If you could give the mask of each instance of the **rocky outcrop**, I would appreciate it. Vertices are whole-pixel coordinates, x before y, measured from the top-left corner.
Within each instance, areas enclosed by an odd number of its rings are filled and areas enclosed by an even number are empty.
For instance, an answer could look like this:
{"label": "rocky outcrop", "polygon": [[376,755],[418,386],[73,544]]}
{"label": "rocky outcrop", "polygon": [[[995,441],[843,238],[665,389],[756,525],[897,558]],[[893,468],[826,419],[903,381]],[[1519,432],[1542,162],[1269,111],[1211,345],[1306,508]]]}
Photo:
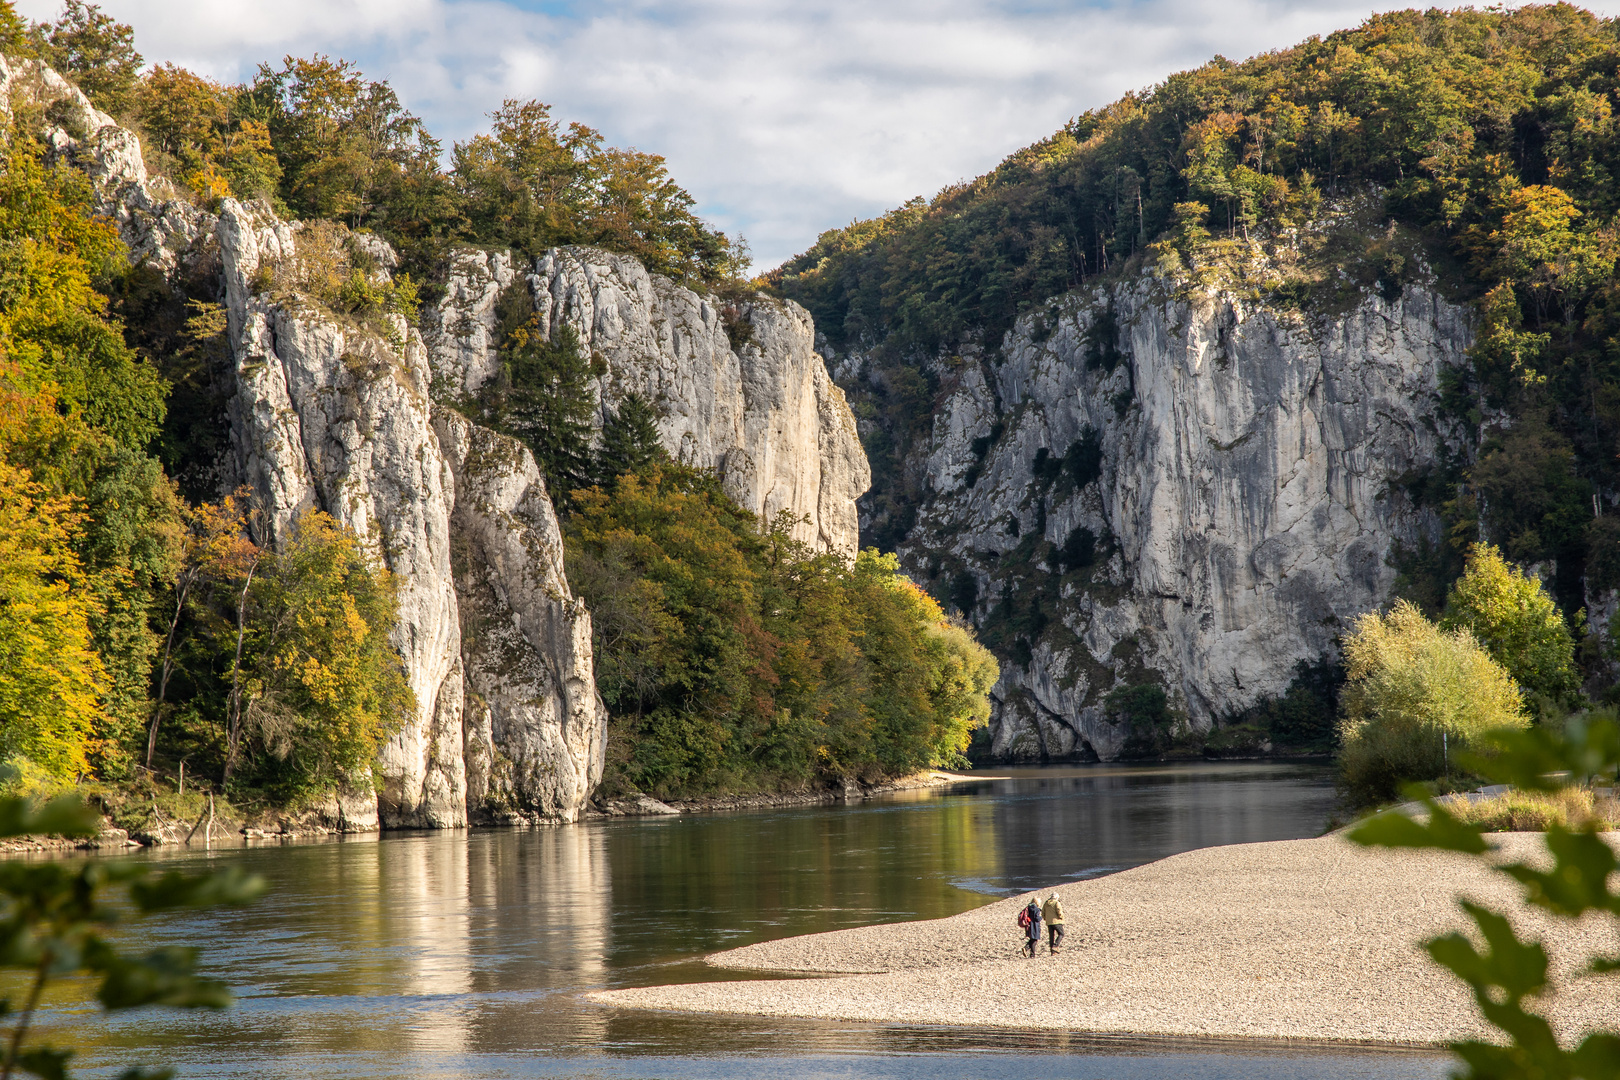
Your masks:
{"label": "rocky outcrop", "polygon": [[[463,826],[471,820],[574,820],[601,775],[606,716],[594,689],[589,616],[571,596],[561,569],[561,534],[532,459],[499,437],[431,406],[428,355],[418,332],[396,316],[362,320],[333,313],[298,287],[305,263],[359,255],[384,280],[396,258],[379,238],[279,220],[267,205],[224,200],[218,216],[193,205],[145,169],[137,137],[94,109],[76,88],[39,63],[0,61],[0,101],[14,120],[38,123],[53,154],[87,171],[103,210],[119,224],[136,264],[171,277],[213,271],[225,308],[235,387],[229,410],[233,455],[226,489],[245,483],[254,495],[256,540],[283,543],[303,513],[319,508],[353,529],[400,581],[400,617],[391,639],[403,662],[417,708],[379,754],[377,772],[315,809],[346,829]],[[452,549],[464,556],[458,582]]]}
{"label": "rocky outcrop", "polygon": [[422,333],[397,316],[340,314],[309,283],[362,266],[382,285],[398,260],[383,240],[329,224],[281,221],[267,204],[224,200],[217,214],[193,204],[163,178],[147,175],[138,138],[96,110],[75,87],[38,62],[0,60],[0,105],[12,120],[42,129],[52,154],[89,174],[101,209],[117,222],[136,264],[171,281],[216,288],[225,309],[231,360],[230,458],[219,471],[226,491],[244,483],[253,493],[255,539],[283,544],[304,513],[318,508],[353,529],[400,581],[400,617],[392,636],[414,694],[415,710],[378,756],[377,773],[337,799],[329,816],[343,827],[455,827],[478,821],[574,820],[602,774],[606,714],[594,684],[589,613],[570,594],[562,563],[562,537],[541,476],[527,450],[445,407],[467,401],[495,371],[496,310],[513,287],[547,334],[567,322],[601,365],[598,393],[603,417],[633,390],[659,406],[663,438],[674,457],[718,472],[732,496],[765,519],[791,513],[795,537],[816,548],[854,555],[858,538],[855,501],[870,479],[852,415],[814,349],[811,319],[798,306],[755,297],[725,304],[649,274],[634,260],[584,248],[558,248],[521,273],[505,253],[463,252],[456,261],[443,299],[423,312]]}
{"label": "rocky outcrop", "polygon": [[[1131,732],[1109,718],[1102,699],[1115,686],[1161,683],[1189,725],[1201,729],[1287,687],[1299,663],[1327,655],[1350,619],[1387,601],[1396,573],[1388,561],[1394,547],[1434,536],[1439,523],[1407,500],[1400,479],[1434,460],[1441,440],[1431,416],[1439,373],[1462,360],[1471,337],[1466,313],[1429,289],[1411,285],[1393,303],[1373,294],[1343,314],[1310,317],[1219,292],[1178,299],[1161,280],[1147,278],[1111,289],[1065,296],[1022,318],[994,358],[972,351],[942,359],[938,371],[948,391],[925,456],[916,461],[931,491],[902,550],[907,566],[951,592],[1011,657],[995,690],[992,755],[1008,759],[1118,756]],[[844,361],[858,379],[859,357]]]}
{"label": "rocky outcrop", "polygon": [[728,304],[649,273],[634,259],[590,248],[568,247],[551,250],[527,270],[515,266],[509,256],[478,251],[461,253],[454,265],[444,297],[424,318],[424,330],[439,392],[451,400],[474,395],[499,369],[496,355],[497,305],[510,288],[524,289],[545,333],[567,323],[605,369],[596,386],[604,414],[632,391],[658,407],[663,445],[677,460],[717,470],[729,495],[766,521],[787,510],[795,519],[794,536],[815,548],[853,555],[859,543],[855,499],[868,488],[870,476],[849,407],[814,348],[814,327],[808,314],[799,305],[758,296]]}
{"label": "rocky outcrop", "polygon": [[606,711],[594,684],[590,617],[583,604],[571,598],[564,571],[561,535],[544,482],[528,449],[517,441],[475,425],[456,412],[435,409],[434,426],[455,480],[456,503],[452,521],[454,578],[462,623],[466,694],[464,743],[468,807],[475,821],[526,822],[572,818],[602,776]]}
{"label": "rocky outcrop", "polygon": [[454,827],[467,824],[462,742],[463,681],[458,607],[450,567],[450,519],[454,486],[432,427],[428,368],[420,337],[399,320],[393,329],[397,347],[371,327],[339,321],[308,302],[273,300],[258,287],[262,265],[317,256],[299,248],[299,229],[275,219],[266,206],[250,207],[226,199],[217,230],[224,269],[229,340],[238,378],[231,421],[240,475],[265,511],[265,540],[283,542],[301,514],[319,508],[353,529],[384,560],[400,581],[400,617],[393,634],[416,701],[415,712],[379,756],[379,800],[383,821],[392,826]]}

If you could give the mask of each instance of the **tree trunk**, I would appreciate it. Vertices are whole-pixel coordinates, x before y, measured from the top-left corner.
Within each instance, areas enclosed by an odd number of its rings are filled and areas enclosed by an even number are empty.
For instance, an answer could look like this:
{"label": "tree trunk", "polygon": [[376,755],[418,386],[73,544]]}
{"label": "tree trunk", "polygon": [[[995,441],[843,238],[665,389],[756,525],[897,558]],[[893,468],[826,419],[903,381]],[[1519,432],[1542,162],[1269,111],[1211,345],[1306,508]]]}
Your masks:
{"label": "tree trunk", "polygon": [[249,591],[260,558],[256,557],[251,564],[239,597],[237,613],[237,637],[232,672],[232,687],[230,699],[227,754],[222,780],[222,786],[228,782],[234,768],[239,747],[242,709],[241,704],[241,663],[245,636],[246,610]]}

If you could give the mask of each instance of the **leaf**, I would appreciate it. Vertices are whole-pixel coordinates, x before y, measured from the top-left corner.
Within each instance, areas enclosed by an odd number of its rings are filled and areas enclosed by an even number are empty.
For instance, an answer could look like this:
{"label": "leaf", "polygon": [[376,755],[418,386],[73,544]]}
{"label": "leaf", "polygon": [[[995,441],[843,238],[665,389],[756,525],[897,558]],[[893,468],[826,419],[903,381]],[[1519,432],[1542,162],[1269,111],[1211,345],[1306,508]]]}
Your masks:
{"label": "leaf", "polygon": [[194,973],[196,949],[171,947],[154,950],[141,957],[125,957],[104,946],[104,951],[91,959],[90,967],[105,974],[97,999],[110,1011],[152,1005],[187,1007],[225,1008],[232,1002],[232,996],[225,984],[216,980],[199,978]]}
{"label": "leaf", "polygon": [[248,874],[235,866],[204,875],[187,875],[175,870],[131,884],[130,897],[143,912],[224,905],[238,906],[250,903],[261,895],[265,887],[264,879],[258,875]]}
{"label": "leaf", "polygon": [[1392,811],[1377,815],[1358,826],[1347,835],[1351,841],[1366,846],[1438,849],[1478,854],[1491,850],[1478,827],[1462,823],[1431,798],[1423,801],[1429,812],[1428,823],[1421,823],[1406,814]]}
{"label": "leaf", "polygon": [[68,837],[88,837],[96,835],[100,829],[100,816],[93,811],[76,795],[65,795],[42,804],[26,797],[0,799],[0,838],[28,835],[54,835]]}
{"label": "leaf", "polygon": [[1620,1035],[1606,1032],[1589,1034],[1569,1056],[1574,1074],[1586,1080],[1620,1080]]}
{"label": "leaf", "polygon": [[1553,869],[1543,872],[1521,862],[1500,867],[1503,871],[1525,884],[1528,902],[1565,916],[1576,917],[1591,909],[1620,911],[1616,897],[1608,891],[1607,880],[1617,867],[1616,854],[1602,838],[1589,831],[1574,832],[1555,824],[1549,827],[1546,834],[1546,845],[1555,858]]}
{"label": "leaf", "polygon": [[70,1080],[67,1064],[75,1052],[68,1050],[59,1050],[49,1047],[32,1047],[21,1052],[18,1056],[18,1064],[23,1070],[46,1080]]}
{"label": "leaf", "polygon": [[1483,1005],[1491,1000],[1486,991],[1493,987],[1501,988],[1514,1003],[1523,996],[1539,994],[1546,988],[1548,961],[1545,949],[1538,943],[1520,942],[1506,917],[1469,901],[1460,901],[1461,905],[1479,927],[1488,947],[1485,953],[1478,952],[1473,943],[1458,932],[1431,940],[1426,946],[1432,957],[1474,988]]}

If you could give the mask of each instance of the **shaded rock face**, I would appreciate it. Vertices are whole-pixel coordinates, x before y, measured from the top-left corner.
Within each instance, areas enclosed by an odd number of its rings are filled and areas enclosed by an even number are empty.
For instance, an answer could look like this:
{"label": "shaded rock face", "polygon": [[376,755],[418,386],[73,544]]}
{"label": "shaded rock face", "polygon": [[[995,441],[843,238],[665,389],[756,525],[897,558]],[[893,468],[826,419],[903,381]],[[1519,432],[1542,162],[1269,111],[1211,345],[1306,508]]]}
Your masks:
{"label": "shaded rock face", "polygon": [[474,396],[497,372],[496,307],[505,289],[525,288],[545,334],[565,323],[576,330],[584,347],[607,367],[596,386],[604,415],[632,391],[657,406],[662,442],[675,459],[716,470],[730,496],[768,522],[785,510],[794,517],[793,537],[813,547],[853,556],[859,543],[855,499],[869,487],[870,474],[849,407],[814,348],[814,328],[808,313],[796,304],[755,297],[725,311],[722,303],[647,272],[636,260],[591,248],[568,247],[550,250],[529,270],[518,269],[504,253],[464,252],[456,260],[444,298],[423,319],[437,389],[453,398]]}
{"label": "shaded rock face", "polygon": [[[304,225],[279,221],[267,205],[225,200],[217,217],[179,197],[164,179],[147,177],[137,138],[94,109],[79,91],[46,67],[0,59],[0,104],[14,116],[28,108],[43,116],[50,151],[88,172],[103,210],[118,223],[136,264],[172,278],[204,268],[218,274],[234,368],[230,420],[234,453],[226,489],[245,483],[255,496],[257,541],[279,545],[302,513],[319,508],[356,531],[401,582],[400,618],[392,636],[416,699],[416,709],[379,755],[377,770],[320,808],[343,829],[464,826],[471,820],[572,821],[601,776],[606,715],[594,688],[589,615],[571,596],[561,568],[561,535],[543,485],[527,451],[430,404],[430,369],[421,336],[399,318],[380,328],[328,313],[305,301],[272,299],[263,270],[296,258]],[[343,241],[367,253],[384,274],[396,263],[391,248],[374,237],[350,234]]]}
{"label": "shaded rock face", "polygon": [[606,711],[594,684],[590,617],[583,604],[571,598],[564,573],[561,534],[542,478],[529,450],[522,443],[473,424],[451,409],[434,409],[433,423],[455,480],[456,503],[452,519],[454,581],[461,618],[465,677],[464,741],[468,807],[474,821],[523,822],[571,818],[602,776]]}
{"label": "shaded rock face", "polygon": [[[1108,717],[1102,700],[1113,687],[1158,682],[1193,728],[1201,729],[1289,685],[1298,664],[1329,654],[1352,618],[1387,601],[1397,572],[1388,563],[1393,547],[1437,538],[1438,521],[1408,502],[1398,480],[1435,459],[1441,437],[1431,417],[1440,370],[1462,362],[1471,338],[1466,312],[1414,286],[1393,304],[1372,296],[1341,317],[1314,320],[1218,294],[1190,301],[1170,299],[1156,282],[1141,282],[1106,292],[1071,294],[1020,320],[995,363],[969,352],[940,367],[948,392],[925,456],[913,461],[932,489],[901,552],[919,578],[952,573],[951,592],[970,602],[981,631],[1015,654],[994,691],[991,755],[1003,759],[1118,757],[1131,733]],[[843,365],[859,378],[858,356]]]}

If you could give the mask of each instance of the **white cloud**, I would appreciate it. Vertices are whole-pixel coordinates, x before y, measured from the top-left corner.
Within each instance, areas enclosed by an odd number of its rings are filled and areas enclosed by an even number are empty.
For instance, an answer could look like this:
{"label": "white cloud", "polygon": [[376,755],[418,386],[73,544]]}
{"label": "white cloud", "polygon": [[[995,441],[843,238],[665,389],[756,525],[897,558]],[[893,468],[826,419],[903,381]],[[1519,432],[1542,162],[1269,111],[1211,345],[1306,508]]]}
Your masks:
{"label": "white cloud", "polygon": [[[355,59],[371,78],[385,78],[446,142],[471,135],[504,97],[539,98],[554,105],[554,115],[600,128],[609,142],[662,154],[711,222],[747,236],[762,268],[807,247],[819,232],[984,172],[1011,151],[1049,134],[1075,114],[1219,54],[1238,59],[1358,23],[1376,7],[1339,0],[1310,2],[1155,0],[1085,3],[1033,0],[797,0],[597,0],[591,3],[470,0],[102,0],[103,9],[136,27],[137,45],[149,61],[172,61],[224,80],[249,77],[259,62],[319,52]],[[18,9],[33,18],[55,17],[58,2],[22,0]]]}

